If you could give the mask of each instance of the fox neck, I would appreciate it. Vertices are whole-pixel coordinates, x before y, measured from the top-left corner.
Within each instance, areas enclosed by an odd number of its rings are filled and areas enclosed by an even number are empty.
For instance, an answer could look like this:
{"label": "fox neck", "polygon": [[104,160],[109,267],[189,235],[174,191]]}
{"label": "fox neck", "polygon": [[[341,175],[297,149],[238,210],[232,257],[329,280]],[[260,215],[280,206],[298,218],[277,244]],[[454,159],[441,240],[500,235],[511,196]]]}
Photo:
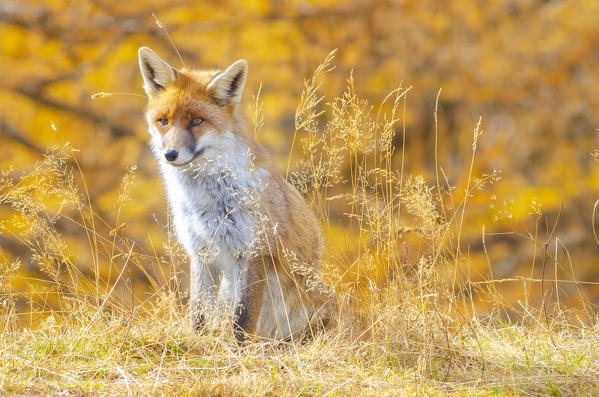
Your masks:
{"label": "fox neck", "polygon": [[255,153],[261,154],[258,145],[253,139],[249,141],[244,137],[229,131],[222,133],[207,133],[199,139],[197,148],[202,149],[201,154],[189,164],[179,167],[173,166],[166,161],[160,151],[155,151],[166,186],[170,200],[176,200],[176,195],[185,191],[187,198],[191,196],[198,198],[205,195],[212,196],[212,190],[208,188],[216,183],[220,185],[225,184],[239,193],[243,191],[247,192],[259,189],[265,184],[265,177],[268,172],[256,158]]}

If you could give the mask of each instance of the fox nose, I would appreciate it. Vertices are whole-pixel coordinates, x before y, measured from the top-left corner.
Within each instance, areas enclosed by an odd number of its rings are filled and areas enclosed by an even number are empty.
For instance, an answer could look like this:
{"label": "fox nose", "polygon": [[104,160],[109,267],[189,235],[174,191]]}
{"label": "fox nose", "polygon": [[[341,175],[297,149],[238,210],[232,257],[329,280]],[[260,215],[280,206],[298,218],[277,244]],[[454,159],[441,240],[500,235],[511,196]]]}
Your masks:
{"label": "fox nose", "polygon": [[176,160],[178,156],[178,152],[175,150],[170,149],[172,150],[168,150],[165,152],[165,156],[166,160],[170,162]]}

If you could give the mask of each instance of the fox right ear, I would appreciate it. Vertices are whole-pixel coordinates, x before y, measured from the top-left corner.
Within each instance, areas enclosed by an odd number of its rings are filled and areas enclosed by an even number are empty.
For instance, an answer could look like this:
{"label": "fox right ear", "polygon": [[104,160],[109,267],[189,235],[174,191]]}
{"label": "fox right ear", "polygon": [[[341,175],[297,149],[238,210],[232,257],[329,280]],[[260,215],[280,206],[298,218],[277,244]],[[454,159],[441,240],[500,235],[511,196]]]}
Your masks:
{"label": "fox right ear", "polygon": [[161,90],[165,89],[169,84],[175,81],[177,71],[165,61],[153,50],[147,47],[141,47],[138,52],[140,69],[144,82],[144,90],[148,96],[152,96]]}
{"label": "fox right ear", "polygon": [[218,105],[222,106],[240,101],[243,89],[246,81],[248,66],[247,62],[243,59],[235,62],[224,71],[216,74],[206,87],[208,91],[210,91],[214,100]]}

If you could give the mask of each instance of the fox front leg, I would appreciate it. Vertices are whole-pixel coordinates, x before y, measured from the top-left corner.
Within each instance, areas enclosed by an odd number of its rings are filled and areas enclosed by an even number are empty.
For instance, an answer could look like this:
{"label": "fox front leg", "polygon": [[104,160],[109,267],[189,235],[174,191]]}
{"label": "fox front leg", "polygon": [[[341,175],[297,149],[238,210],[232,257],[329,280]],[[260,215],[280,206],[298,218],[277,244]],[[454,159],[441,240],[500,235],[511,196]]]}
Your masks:
{"label": "fox front leg", "polygon": [[238,343],[241,344],[246,340],[247,335],[252,335],[256,333],[257,324],[262,310],[266,281],[259,267],[254,263],[251,263],[239,269],[235,277],[234,323],[234,334]]}
{"label": "fox front leg", "polygon": [[215,274],[209,265],[198,260],[192,261],[191,274],[190,297],[191,323],[194,330],[199,331],[206,326],[210,317],[216,315],[216,300],[217,282]]}

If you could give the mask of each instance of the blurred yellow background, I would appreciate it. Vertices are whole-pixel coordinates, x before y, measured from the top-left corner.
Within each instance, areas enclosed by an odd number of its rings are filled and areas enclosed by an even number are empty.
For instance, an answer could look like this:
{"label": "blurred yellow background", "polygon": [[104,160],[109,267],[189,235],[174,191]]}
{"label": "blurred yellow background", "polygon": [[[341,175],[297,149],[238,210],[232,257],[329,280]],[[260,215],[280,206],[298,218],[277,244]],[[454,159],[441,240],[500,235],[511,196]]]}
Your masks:
{"label": "blurred yellow background", "polygon": [[[588,299],[599,304],[599,249],[593,234],[593,204],[599,197],[599,165],[594,159],[599,123],[599,6],[598,0],[381,1],[143,1],[102,0],[68,1],[9,0],[0,2],[0,134],[4,148],[0,168],[17,176],[30,170],[50,146],[69,143],[80,151],[75,154],[96,213],[107,222],[107,231],[124,222],[123,233],[150,257],[166,245],[168,217],[162,184],[149,147],[144,115],[145,97],[119,94],[93,100],[90,95],[99,92],[143,93],[136,52],[140,46],[151,46],[175,67],[183,66],[164,32],[169,34],[186,66],[223,68],[241,57],[249,62],[249,75],[242,103],[250,116],[260,85],[264,123],[258,139],[272,151],[283,173],[293,137],[295,112],[305,80],[332,49],[337,49],[334,69],[323,77],[321,91],[330,99],[342,94],[347,78],[353,73],[357,94],[377,107],[395,86],[412,87],[407,96],[405,154],[406,174],[422,174],[431,185],[435,180],[435,105],[438,92],[438,132],[439,164],[455,192],[464,192],[472,150],[472,132],[481,116],[484,134],[479,138],[474,172],[476,178],[500,169],[501,180],[472,196],[464,225],[462,251],[467,252],[469,277],[476,282],[490,277],[482,240],[482,227],[494,278],[541,277],[539,253],[533,261],[536,224],[539,244],[545,243],[563,203],[563,209],[550,252],[557,253],[558,265],[551,258],[545,278],[569,281],[575,276]],[[20,277],[12,282],[18,291],[38,289],[43,277],[11,221],[15,213],[0,202],[0,232],[1,260],[9,262],[21,257]],[[84,272],[94,262],[85,231],[62,218],[55,225],[68,246],[76,266]],[[115,210],[122,178],[132,166],[138,167],[128,199],[120,211]],[[497,286],[509,303],[523,298],[523,282],[509,281]],[[574,307],[581,305],[574,283],[558,283],[561,302]],[[149,287],[148,276],[139,270],[130,275],[139,291]],[[331,206],[332,224],[345,228],[344,209]],[[396,134],[394,164],[399,164],[402,147],[401,124]],[[160,270],[149,268],[151,278],[170,280]],[[292,169],[302,153],[298,144],[293,154]],[[100,266],[104,278],[115,277],[114,271]],[[176,268],[183,271],[185,258],[177,258]]]}

